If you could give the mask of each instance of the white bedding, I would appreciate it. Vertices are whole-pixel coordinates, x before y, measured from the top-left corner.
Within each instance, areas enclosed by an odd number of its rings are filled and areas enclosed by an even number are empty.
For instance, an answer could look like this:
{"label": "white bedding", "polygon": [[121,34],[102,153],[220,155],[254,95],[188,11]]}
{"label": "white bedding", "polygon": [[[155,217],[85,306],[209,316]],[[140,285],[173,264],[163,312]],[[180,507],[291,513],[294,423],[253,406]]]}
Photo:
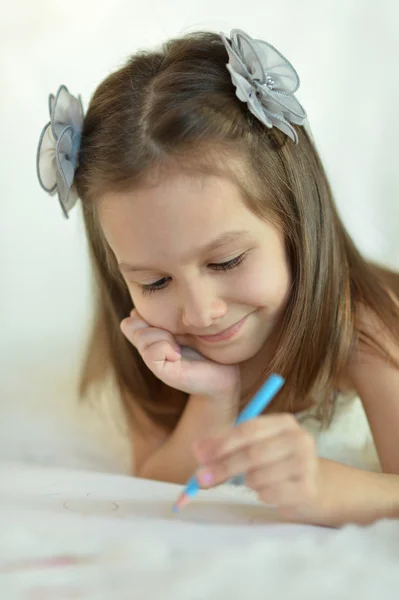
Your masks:
{"label": "white bedding", "polygon": [[181,516],[173,517],[170,508],[181,487],[117,475],[3,462],[0,467],[0,597],[9,600],[22,598],[52,600],[79,598],[148,600],[253,599],[277,598],[281,600],[363,599],[397,599],[399,587],[399,521],[382,521],[368,528],[350,526],[337,530],[276,524],[273,513],[251,499],[228,496],[221,491],[204,492]]}
{"label": "white bedding", "polygon": [[[0,566],[9,569],[13,560],[67,556],[64,566],[32,565],[24,570],[0,571],[0,599],[59,600],[76,598],[166,600],[266,598],[271,594],[279,600],[340,598],[354,600],[399,598],[399,522],[384,521],[367,528],[347,527],[339,531],[264,523],[265,508],[256,505],[249,494],[231,486],[207,494],[195,502],[180,519],[171,519],[170,507],[180,488],[123,476],[130,468],[129,443],[122,430],[113,424],[118,419],[108,420],[100,408],[79,407],[73,399],[72,382],[39,393],[41,386],[33,376],[14,384],[0,416]],[[366,421],[358,403],[340,403],[330,430],[319,435],[311,418],[306,424],[318,439],[319,453],[364,468],[377,468]],[[91,557],[88,564],[73,564],[76,556]]]}

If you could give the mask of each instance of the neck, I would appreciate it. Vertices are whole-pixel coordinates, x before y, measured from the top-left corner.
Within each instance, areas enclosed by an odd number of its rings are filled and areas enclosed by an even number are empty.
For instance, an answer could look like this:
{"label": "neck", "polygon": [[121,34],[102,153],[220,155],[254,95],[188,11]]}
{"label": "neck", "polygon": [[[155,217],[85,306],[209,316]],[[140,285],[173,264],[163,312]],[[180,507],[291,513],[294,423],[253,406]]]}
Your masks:
{"label": "neck", "polygon": [[269,363],[270,363],[275,351],[277,343],[276,338],[272,339],[268,339],[267,341],[258,352],[254,356],[240,364],[241,390],[241,397],[243,398],[253,391],[254,386],[259,385],[263,382],[263,377]]}

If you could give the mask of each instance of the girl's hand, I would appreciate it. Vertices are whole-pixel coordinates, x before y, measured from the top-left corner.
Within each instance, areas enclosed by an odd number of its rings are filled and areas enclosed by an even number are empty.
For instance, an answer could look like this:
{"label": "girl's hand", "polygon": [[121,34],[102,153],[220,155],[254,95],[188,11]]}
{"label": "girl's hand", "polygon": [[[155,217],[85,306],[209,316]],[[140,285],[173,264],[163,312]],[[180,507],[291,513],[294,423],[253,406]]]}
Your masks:
{"label": "girl's hand", "polygon": [[286,413],[260,417],[244,423],[219,435],[197,441],[194,446],[194,452],[199,463],[203,466],[197,473],[198,480],[203,487],[212,487],[241,474],[245,474],[245,485],[257,492],[259,497],[264,503],[278,506],[281,516],[293,519],[311,514],[318,502],[318,460],[314,439],[297,422],[294,416]]}
{"label": "girl's hand", "polygon": [[153,327],[146,323],[134,309],[129,318],[123,320],[121,324],[121,330],[127,338],[138,350],[148,368],[162,381],[169,386],[194,395],[205,395],[239,399],[240,382],[238,365],[222,365],[209,360],[190,348],[180,347],[175,338],[171,333],[165,330]]}

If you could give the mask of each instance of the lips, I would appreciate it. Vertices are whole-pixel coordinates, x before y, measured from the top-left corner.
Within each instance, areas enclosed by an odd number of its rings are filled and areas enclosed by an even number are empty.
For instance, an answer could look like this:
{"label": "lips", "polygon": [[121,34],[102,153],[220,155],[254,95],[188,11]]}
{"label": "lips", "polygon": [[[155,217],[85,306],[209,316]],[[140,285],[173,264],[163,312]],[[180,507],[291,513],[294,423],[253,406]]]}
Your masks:
{"label": "lips", "polygon": [[245,317],[239,321],[228,328],[216,334],[212,335],[194,336],[198,339],[205,342],[216,343],[214,342],[226,341],[234,337],[241,329],[247,317]]}

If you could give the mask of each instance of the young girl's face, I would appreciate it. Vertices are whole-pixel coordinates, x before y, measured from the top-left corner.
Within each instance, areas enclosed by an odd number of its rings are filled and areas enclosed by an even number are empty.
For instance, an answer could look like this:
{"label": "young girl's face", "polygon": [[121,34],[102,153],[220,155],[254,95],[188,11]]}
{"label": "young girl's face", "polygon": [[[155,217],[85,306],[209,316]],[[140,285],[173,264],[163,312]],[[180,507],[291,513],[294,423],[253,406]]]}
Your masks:
{"label": "young girl's face", "polygon": [[282,233],[269,223],[260,219],[245,205],[237,187],[229,180],[214,176],[198,176],[178,174],[167,177],[158,185],[125,193],[107,194],[100,205],[100,221],[107,240],[114,253],[137,310],[150,325],[167,330],[178,336],[180,343],[190,346],[208,358],[224,364],[235,364],[250,359],[261,349],[278,329],[287,304],[291,285],[291,279]]}

